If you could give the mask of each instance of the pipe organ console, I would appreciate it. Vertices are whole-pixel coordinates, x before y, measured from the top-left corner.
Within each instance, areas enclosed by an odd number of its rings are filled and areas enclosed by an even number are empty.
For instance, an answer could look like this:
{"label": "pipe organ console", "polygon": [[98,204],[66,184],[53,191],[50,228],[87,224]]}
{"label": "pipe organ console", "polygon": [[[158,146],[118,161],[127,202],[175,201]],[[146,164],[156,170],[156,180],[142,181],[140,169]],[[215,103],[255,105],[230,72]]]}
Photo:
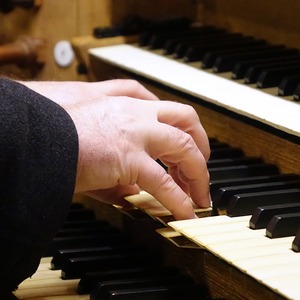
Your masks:
{"label": "pipe organ console", "polygon": [[[169,99],[189,104],[195,108],[210,138],[211,154],[208,164],[211,180],[212,208],[204,210],[194,208],[200,219],[177,222],[151,195],[143,193],[125,198],[132,204],[132,208],[125,210],[88,199],[84,202],[88,208],[74,207],[70,213],[70,220],[56,238],[48,254],[51,258],[44,258],[36,275],[21,284],[15,295],[24,299],[75,299],[300,299],[300,103],[300,58],[298,46],[285,46],[276,42],[209,24],[191,24],[187,27],[171,31],[143,32],[136,43],[100,47],[89,50],[91,68],[96,79],[100,80],[115,77],[138,79],[162,99]],[[98,218],[88,221],[76,221],[72,216],[90,212],[91,207]]]}

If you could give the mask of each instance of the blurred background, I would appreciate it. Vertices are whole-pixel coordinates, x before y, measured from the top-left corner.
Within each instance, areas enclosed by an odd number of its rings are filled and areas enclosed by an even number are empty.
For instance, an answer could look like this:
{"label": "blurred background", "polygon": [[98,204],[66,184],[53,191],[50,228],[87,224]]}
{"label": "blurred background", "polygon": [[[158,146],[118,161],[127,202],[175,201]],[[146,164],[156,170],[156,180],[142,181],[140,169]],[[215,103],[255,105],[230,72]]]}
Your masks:
{"label": "blurred background", "polygon": [[[108,0],[0,0],[0,74],[23,79],[54,80],[91,80],[87,68],[87,49],[105,44],[123,43],[122,38],[110,40],[95,38],[94,33],[96,28],[109,28],[120,25],[131,16],[137,16],[145,20],[159,20],[169,18],[185,17],[204,24],[212,24],[223,27],[231,31],[239,31],[272,41],[276,37],[276,42],[295,47],[300,47],[299,34],[300,30],[298,13],[300,9],[300,2],[292,0],[267,0],[259,2],[246,0]],[[70,53],[68,42],[75,53]]]}
{"label": "blurred background", "polygon": [[90,46],[97,45],[98,41],[94,39],[93,34],[95,28],[106,28],[120,23],[130,14],[135,14],[145,18],[162,18],[172,16],[185,16],[195,18],[195,2],[191,0],[125,0],[66,0],[62,1],[54,0],[0,0],[0,74],[23,79],[54,80],[88,80],[84,67],[75,55],[73,60],[66,43],[62,44],[54,58],[54,48],[62,41],[73,41]]}

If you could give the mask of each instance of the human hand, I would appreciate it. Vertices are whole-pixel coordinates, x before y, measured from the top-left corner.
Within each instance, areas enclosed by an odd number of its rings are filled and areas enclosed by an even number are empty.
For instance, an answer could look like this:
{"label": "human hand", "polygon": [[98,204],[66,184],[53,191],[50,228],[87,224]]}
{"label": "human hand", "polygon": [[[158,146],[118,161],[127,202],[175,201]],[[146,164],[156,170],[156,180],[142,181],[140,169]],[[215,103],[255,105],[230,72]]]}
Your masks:
{"label": "human hand", "polygon": [[[182,104],[166,101],[144,101],[126,97],[98,97],[99,100],[89,101],[83,104],[71,106],[67,109],[73,120],[77,129],[79,137],[79,156],[76,192],[85,192],[91,195],[122,196],[126,194],[136,193],[140,188],[151,194],[159,201],[178,219],[194,218],[195,214],[189,196],[199,207],[206,207],[210,206],[209,193],[209,177],[206,165],[210,150],[206,134],[200,123],[198,116],[192,107]],[[170,169],[168,174],[155,160],[159,159]],[[114,198],[105,198],[112,203]]]}
{"label": "human hand", "polygon": [[87,82],[71,81],[67,82],[43,81],[42,82],[36,81],[20,82],[36,92],[50,99],[66,109],[71,106],[85,102],[98,100],[103,96],[125,96],[147,100],[159,100],[156,96],[135,80],[125,79],[114,79],[105,81],[89,83]]}

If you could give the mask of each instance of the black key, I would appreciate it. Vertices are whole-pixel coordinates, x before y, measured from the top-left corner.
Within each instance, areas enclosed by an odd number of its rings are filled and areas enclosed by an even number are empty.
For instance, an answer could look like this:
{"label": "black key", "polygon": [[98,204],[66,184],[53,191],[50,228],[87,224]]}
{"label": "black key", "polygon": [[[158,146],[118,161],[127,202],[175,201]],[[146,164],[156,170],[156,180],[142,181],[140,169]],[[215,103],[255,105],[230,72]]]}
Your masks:
{"label": "black key", "polygon": [[279,96],[288,96],[293,95],[295,91],[298,84],[300,84],[300,75],[295,75],[297,76],[292,76],[284,78],[283,79],[279,84],[278,93]]}
{"label": "black key", "polygon": [[[139,300],[143,299],[160,300],[164,299],[165,296],[167,292],[167,288],[163,287],[152,287],[151,289],[149,288],[129,289],[113,291],[110,291],[109,294],[106,299],[113,300]],[[97,294],[94,296],[93,290],[90,296],[90,300],[105,300],[105,299],[98,297]]]}
{"label": "black key", "polygon": [[187,299],[191,300],[202,299],[208,299],[208,294],[206,288],[201,285],[192,283],[182,284],[174,284],[170,284],[164,285],[163,284],[149,287],[142,288],[128,289],[116,290],[112,290],[108,292],[107,298],[97,297],[92,291],[90,299],[93,300],[103,300],[107,299],[114,300],[139,300],[143,299],[160,300],[178,300]]}
{"label": "black key", "polygon": [[66,222],[70,221],[81,220],[88,220],[95,219],[95,215],[93,211],[89,209],[84,208],[80,208],[78,209],[74,209],[69,211]]}
{"label": "black key", "polygon": [[86,227],[93,227],[91,226],[99,227],[103,227],[107,228],[112,226],[107,222],[102,220],[93,219],[93,220],[71,221],[65,222],[62,228],[63,229],[72,229]]}
{"label": "black key", "polygon": [[155,34],[164,33],[169,31],[167,30],[166,30],[160,29],[162,30],[157,30],[155,31],[149,30],[142,33],[139,38],[139,46],[143,47],[147,47],[148,46],[151,39]]}
{"label": "black key", "polygon": [[163,48],[167,41],[170,39],[178,37],[191,36],[200,31],[201,32],[208,32],[213,30],[213,27],[204,27],[200,28],[195,28],[173,31],[163,32],[158,34],[154,34],[150,39],[148,46],[152,49],[156,49]]}
{"label": "black key", "polygon": [[99,227],[95,225],[96,226],[85,226],[78,228],[65,228],[58,231],[55,237],[57,237],[55,238],[61,237],[82,236],[86,234],[88,235],[92,234],[109,233],[115,233],[120,232],[120,230],[114,227],[110,226],[99,226]]}
{"label": "black key", "polygon": [[[98,283],[92,292],[93,298],[97,299],[114,299],[114,296],[111,298],[113,294],[119,291],[130,290],[148,289],[150,290],[154,287],[159,287],[159,286],[168,288],[174,286],[182,287],[187,289],[185,295],[189,300],[190,298],[188,289],[196,287],[192,279],[186,276],[172,276],[164,278],[160,277],[156,278],[152,277],[147,278],[131,279]],[[204,296],[207,296],[207,292],[206,288],[201,290],[200,286],[198,284],[199,291],[201,291],[198,295],[202,300]]]}
{"label": "black key", "polygon": [[52,270],[56,270],[61,269],[64,262],[66,260],[72,257],[79,257],[94,256],[102,254],[100,253],[104,253],[106,254],[111,250],[113,246],[104,246],[100,247],[81,248],[61,249],[56,250],[55,254],[54,254],[50,264]]}
{"label": "black key", "polygon": [[160,285],[161,284],[152,277],[148,278],[139,278],[127,279],[97,283],[96,284],[92,291],[92,299],[98,299],[105,300],[114,299],[114,293],[118,293],[118,291],[126,290],[130,289],[132,291],[136,289],[145,289],[150,288],[154,286]]}
{"label": "black key", "polygon": [[229,166],[242,165],[257,164],[262,163],[262,159],[257,157],[238,157],[236,158],[230,158],[218,159],[208,160],[207,164],[208,168],[222,167]]}
{"label": "black key", "polygon": [[[202,63],[202,68],[206,69],[208,68],[212,68],[215,73],[220,72],[221,72],[221,68],[219,71],[217,68],[217,63],[218,65],[220,60],[224,60],[228,58],[236,57],[236,58],[241,55],[246,55],[252,54],[261,50],[266,50],[271,48],[269,47],[275,47],[268,44],[263,40],[255,40],[252,45],[247,46],[238,47],[234,49],[226,49],[226,48],[214,51],[209,51],[203,56]],[[230,70],[232,71],[234,64],[233,64],[231,69]]]}
{"label": "black key", "polygon": [[246,37],[239,33],[225,33],[223,34],[213,34],[204,38],[199,41],[189,42],[184,42],[177,45],[174,51],[174,54],[176,58],[182,58],[186,56],[189,56],[188,51],[194,51],[193,49],[196,47],[209,46],[209,50],[212,47],[216,46],[218,44],[224,44],[224,43],[229,41],[240,40],[240,39]]}
{"label": "black key", "polygon": [[[225,35],[225,30],[221,29],[216,29],[210,32],[204,32],[200,34],[198,33],[194,35],[190,36],[186,36],[178,38],[172,38],[167,41],[166,42],[164,46],[165,52],[166,55],[175,54],[177,48],[178,51],[179,47],[186,47],[196,44],[200,44],[206,41],[209,41],[214,39],[219,38]],[[182,49],[183,52],[183,48]]]}
{"label": "black key", "polygon": [[172,282],[182,283],[191,282],[191,279],[183,276],[174,274],[167,277],[161,277],[158,273],[156,279],[155,276],[145,276],[137,278],[130,278],[114,280],[97,282],[95,287],[92,292],[94,296],[97,295],[101,299],[107,299],[107,294],[110,290],[114,290],[131,289],[149,287],[161,284],[169,284]]}
{"label": "black key", "polygon": [[146,29],[140,36],[139,41],[139,45],[142,46],[146,46],[148,45],[150,40],[154,33],[164,32],[168,32],[173,31],[187,29],[190,27],[191,21],[190,19],[184,17],[180,17],[178,18],[172,18],[164,20],[158,20],[152,21],[147,23]]}
{"label": "black key", "polygon": [[300,101],[300,84],[298,84],[294,92],[293,97],[294,101],[298,101],[296,102]]}
{"label": "black key", "polygon": [[82,277],[84,273],[88,272],[108,270],[141,266],[147,266],[158,265],[161,259],[157,256],[146,253],[125,253],[123,254],[117,254],[101,256],[89,257],[70,258],[64,265],[61,272],[61,277],[64,279],[71,279],[78,278]]}
{"label": "black key", "polygon": [[213,71],[217,73],[219,72],[223,72],[232,71],[235,64],[239,61],[247,60],[257,58],[265,58],[269,57],[276,56],[278,52],[282,52],[283,46],[279,45],[272,46],[268,45],[263,46],[259,47],[253,47],[248,49],[248,52],[247,50],[234,53],[226,55],[221,55],[214,60],[213,59],[214,62],[212,66]]}
{"label": "black key", "polygon": [[168,54],[172,53],[175,49],[178,44],[183,43],[192,43],[198,40],[203,38],[206,39],[210,37],[210,36],[221,35],[227,34],[225,30],[221,28],[218,28],[210,26],[205,26],[201,27],[195,27],[190,29],[188,34],[181,34],[177,36],[171,36],[170,38],[166,40],[164,45],[163,47]]}
{"label": "black key", "polygon": [[128,268],[113,270],[93,272],[85,273],[80,280],[77,288],[77,292],[81,294],[86,294],[90,293],[94,285],[98,282],[102,282],[107,281],[128,279],[146,277],[152,276],[153,277],[159,276],[166,277],[172,275],[179,275],[179,270],[175,268],[171,267],[162,267],[158,266],[154,267],[148,266],[150,267],[144,267]]}
{"label": "black key", "polygon": [[266,229],[266,235],[271,238],[277,238],[296,235],[297,232],[300,227],[300,212],[297,212],[293,213],[276,215],[272,218]]}
{"label": "black key", "polygon": [[232,198],[227,207],[227,215],[234,217],[235,216],[252,215],[256,207],[261,206],[290,203],[300,202],[300,189],[286,189],[288,190],[270,191],[260,192],[254,193],[250,193],[235,195]]}
{"label": "black key", "polygon": [[196,47],[200,47],[200,49],[204,46],[214,47],[222,43],[229,43],[235,41],[237,41],[243,38],[245,38],[242,34],[238,33],[223,34],[219,34],[215,33],[217,34],[211,34],[201,38],[194,41],[186,42],[179,43],[175,48],[173,52],[174,57],[177,58],[184,58],[189,52],[190,51]]}
{"label": "black key", "polygon": [[274,174],[278,173],[278,168],[274,165],[265,163],[265,164],[242,165],[226,167],[214,168],[208,169],[209,171],[210,176],[211,180],[215,180],[225,178],[234,178],[245,177],[261,175],[267,175]]}
{"label": "black key", "polygon": [[215,195],[219,188],[225,187],[241,185],[245,185],[263,183],[278,181],[287,181],[298,180],[300,179],[300,175],[291,173],[292,174],[279,174],[260,176],[247,177],[237,178],[228,178],[216,180],[211,180],[210,185],[210,189],[211,195]]}
{"label": "black key", "polygon": [[90,247],[97,246],[114,245],[124,243],[128,241],[128,238],[123,235],[125,234],[119,233],[113,234],[99,234],[87,235],[71,237],[55,238],[46,253],[46,256],[53,256],[58,249],[66,249],[82,247]]}
{"label": "black key", "polygon": [[51,261],[51,269],[54,270],[61,269],[66,261],[71,258],[99,256],[103,255],[129,253],[129,252],[134,253],[140,252],[144,250],[145,252],[145,249],[141,247],[134,245],[127,244],[123,245],[109,245],[100,247],[78,248],[67,249],[57,250],[53,257]]}
{"label": "black key", "polygon": [[239,148],[227,147],[216,147],[212,149],[211,148],[210,158],[211,160],[218,159],[227,158],[231,158],[235,157],[235,158],[244,156],[244,152],[240,149]]}
{"label": "black key", "polygon": [[297,232],[295,237],[292,243],[292,250],[295,252],[300,252],[300,228]]}
{"label": "black key", "polygon": [[257,83],[259,79],[259,78],[263,71],[268,70],[270,70],[282,67],[288,67],[293,66],[298,64],[299,66],[299,63],[298,58],[296,61],[280,62],[281,63],[271,64],[260,64],[251,66],[247,71],[244,79],[246,84]]}
{"label": "black key", "polygon": [[219,209],[224,210],[225,210],[231,199],[235,194],[242,194],[256,192],[269,191],[273,191],[283,189],[296,188],[300,188],[300,181],[290,181],[286,182],[276,182],[264,183],[248,185],[239,186],[225,187],[219,189],[213,202],[214,206]]}
{"label": "black key", "polygon": [[205,26],[196,26],[188,28],[188,30],[181,30],[183,31],[178,30],[177,33],[172,30],[170,30],[170,33],[173,39],[174,33],[175,35],[175,39],[181,39],[185,40],[185,38],[192,37],[198,37],[207,36],[211,34],[213,34],[212,35],[216,33],[220,34],[220,33],[224,34],[226,31],[225,29],[221,28],[214,27],[214,26],[207,25]]}
{"label": "black key", "polygon": [[83,204],[79,202],[72,202],[70,208],[69,212],[75,209],[83,209],[85,208]]}
{"label": "black key", "polygon": [[132,15],[127,16],[122,22],[114,26],[108,27],[96,27],[93,32],[95,37],[99,38],[117,36],[124,35],[126,36],[135,34],[139,34],[147,30],[174,30],[179,29],[186,28],[191,25],[191,20],[187,18],[183,17],[174,18],[170,18],[162,20],[146,20],[148,21],[142,19],[138,16]]}
{"label": "black key", "polygon": [[249,222],[249,227],[252,229],[259,229],[266,228],[272,217],[279,214],[283,214],[296,212],[300,212],[300,203],[292,203],[288,204],[285,204],[273,205],[257,207],[254,212]]}
{"label": "black key", "polygon": [[228,148],[229,146],[228,144],[223,142],[219,142],[218,140],[211,140],[210,138],[209,142],[211,150],[212,150],[220,148]]}
{"label": "black key", "polygon": [[257,87],[261,88],[265,88],[278,86],[280,82],[284,77],[298,75],[300,74],[300,66],[293,66],[289,67],[285,67],[273,69],[267,69],[262,72],[258,78],[257,85]]}
{"label": "black key", "polygon": [[238,38],[240,37],[236,37],[223,41],[219,41],[217,40],[209,44],[208,43],[194,46],[188,48],[184,56],[184,60],[187,62],[202,61],[203,65],[206,67],[204,58],[205,60],[206,53],[210,53],[214,51],[226,51],[225,48],[229,52],[233,51],[234,49],[238,49],[243,47],[247,48],[251,45],[260,45],[265,43],[264,41],[260,40],[256,40],[252,37],[246,37]]}
{"label": "black key", "polygon": [[287,50],[282,50],[282,52],[281,53],[277,53],[276,57],[257,59],[257,58],[249,60],[244,61],[246,60],[236,62],[233,68],[232,73],[232,79],[241,79],[245,77],[248,69],[249,68],[254,65],[265,64],[276,62],[287,62],[295,59],[300,58],[299,51],[298,49],[285,49]]}

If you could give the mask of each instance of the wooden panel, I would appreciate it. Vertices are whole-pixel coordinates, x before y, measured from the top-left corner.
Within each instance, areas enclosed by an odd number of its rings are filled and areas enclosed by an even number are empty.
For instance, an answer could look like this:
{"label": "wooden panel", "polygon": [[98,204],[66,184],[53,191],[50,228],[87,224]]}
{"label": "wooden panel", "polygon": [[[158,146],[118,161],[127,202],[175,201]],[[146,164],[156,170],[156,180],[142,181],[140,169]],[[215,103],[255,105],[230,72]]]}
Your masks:
{"label": "wooden panel", "polygon": [[[12,12],[8,14],[1,14],[0,23],[1,32],[5,34],[9,40],[13,40],[22,35],[27,35],[40,38],[45,38],[47,42],[46,64],[42,70],[37,75],[38,79],[55,80],[71,78],[74,78],[75,74],[75,65],[70,68],[61,68],[56,65],[53,58],[53,48],[56,42],[62,39],[68,39],[77,34],[75,25],[77,15],[76,2],[72,0],[58,1],[45,0],[39,10],[28,10],[17,8]],[[16,75],[17,76],[28,78],[32,74],[28,74],[22,67]],[[16,70],[13,66],[11,70]]]}
{"label": "wooden panel", "polygon": [[93,28],[98,27],[103,27],[110,26],[112,22],[111,9],[112,11],[111,5],[111,1],[107,0],[103,1],[95,0],[78,0],[78,6],[77,29],[77,36],[87,35],[92,33]]}
{"label": "wooden panel", "polygon": [[42,70],[36,74],[33,74],[24,68],[18,68],[12,65],[1,67],[0,72],[6,74],[28,79],[34,76],[38,79],[47,80],[88,80],[87,76],[79,76],[76,71],[77,61],[67,68],[61,68],[57,66],[53,58],[53,49],[55,44],[61,40],[71,40],[72,38],[87,35],[92,35],[94,27],[105,27],[120,23],[127,15],[132,13],[140,15],[146,18],[157,18],[177,16],[187,16],[193,18],[195,17],[195,5],[193,0],[156,0],[152,1],[144,0],[132,0],[128,1],[118,0],[66,0],[62,1],[44,0],[42,5],[38,10],[17,8],[12,12],[8,14],[0,13],[0,42],[12,41],[21,35],[27,35],[40,38],[47,38],[47,43],[46,64]]}
{"label": "wooden panel", "polygon": [[[225,27],[233,31],[239,31],[276,42],[300,48],[300,28],[299,23],[300,3],[292,0],[279,0],[275,2],[271,0],[260,1],[259,5],[256,1],[242,0],[164,0],[130,0],[126,1],[120,0],[68,0],[62,1],[44,0],[39,10],[27,10],[19,8],[8,14],[0,13],[0,42],[11,41],[22,35],[47,38],[48,43],[47,58],[47,63],[43,70],[37,75],[38,79],[72,80],[85,78],[76,74],[76,62],[69,68],[63,69],[58,67],[54,62],[52,53],[55,43],[61,39],[70,39],[78,36],[91,35],[94,27],[104,27],[119,23],[129,14],[137,14],[145,18],[160,18],[176,16],[186,16],[201,22]],[[1,68],[0,71],[14,72],[16,67]],[[27,77],[31,75],[21,70],[25,74],[17,74]]]}
{"label": "wooden panel", "polygon": [[86,36],[79,36],[71,39],[71,43],[75,53],[78,63],[82,64],[86,69],[86,74],[85,76],[88,81],[93,81],[95,80],[93,75],[90,71],[88,50],[92,48],[126,43],[135,42],[138,40],[138,36],[120,36],[104,38],[98,39],[91,35]]}
{"label": "wooden panel", "polygon": [[[13,12],[6,14],[0,13],[0,42],[4,42],[13,41],[22,35],[26,35],[34,37],[43,38],[47,40],[46,64],[42,70],[36,75],[36,79],[47,80],[71,80],[80,79],[85,80],[86,78],[82,76],[78,76],[76,71],[77,61],[67,68],[62,68],[56,65],[53,56],[53,49],[56,43],[61,40],[70,40],[76,36],[92,34],[92,29],[96,26],[109,26],[111,22],[111,4],[109,0],[98,1],[96,0],[66,0],[62,1],[44,0],[42,6],[37,10],[28,10],[20,8],[16,8]],[[24,68],[18,68],[13,65],[0,67],[0,72],[5,74],[23,78],[30,79],[33,75]]]}
{"label": "wooden panel", "polygon": [[112,5],[111,6],[112,23],[114,24],[124,19],[124,17],[131,13],[132,14],[136,14],[145,18],[155,19],[175,17],[181,16],[185,16],[190,18],[194,20],[196,17],[196,12],[195,7],[196,1],[192,0],[133,0],[111,0]]}
{"label": "wooden panel", "polygon": [[[60,2],[48,0],[44,4],[42,8],[30,21],[31,31],[32,35],[45,37],[48,41],[47,66],[41,73],[41,78],[51,80],[51,79],[62,80],[67,78],[75,73],[75,64],[70,68],[61,68],[56,65],[53,56],[53,49],[57,41],[69,39],[77,33],[75,24],[77,13],[75,2],[71,0]],[[45,74],[47,70],[48,74]]]}

